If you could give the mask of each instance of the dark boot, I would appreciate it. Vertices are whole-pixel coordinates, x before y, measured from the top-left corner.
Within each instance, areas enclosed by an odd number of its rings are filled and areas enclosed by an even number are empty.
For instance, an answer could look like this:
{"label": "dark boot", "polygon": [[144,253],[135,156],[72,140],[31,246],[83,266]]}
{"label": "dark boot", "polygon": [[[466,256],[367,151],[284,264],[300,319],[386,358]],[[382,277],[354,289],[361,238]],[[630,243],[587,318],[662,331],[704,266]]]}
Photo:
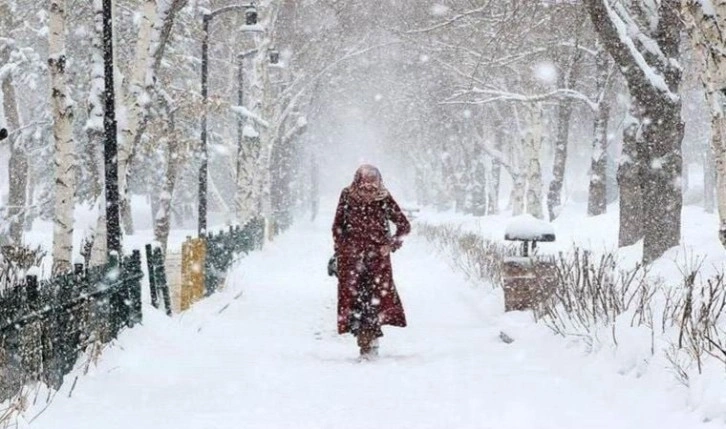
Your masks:
{"label": "dark boot", "polygon": [[373,349],[372,343],[375,338],[375,334],[373,331],[365,329],[361,329],[358,334],[357,339],[357,343],[360,349],[360,354],[361,358],[367,359],[372,357],[372,353]]}

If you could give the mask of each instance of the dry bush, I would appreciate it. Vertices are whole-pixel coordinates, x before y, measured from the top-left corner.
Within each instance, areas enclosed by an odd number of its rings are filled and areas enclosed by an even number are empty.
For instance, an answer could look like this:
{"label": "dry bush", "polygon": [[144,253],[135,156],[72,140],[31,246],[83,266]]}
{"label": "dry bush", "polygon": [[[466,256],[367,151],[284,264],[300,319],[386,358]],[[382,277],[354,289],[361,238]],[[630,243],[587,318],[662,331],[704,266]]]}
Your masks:
{"label": "dry bush", "polygon": [[40,267],[43,259],[47,254],[39,245],[36,249],[25,246],[7,245],[0,247],[0,290],[6,289],[20,282],[30,268],[36,267]]}
{"label": "dry bush", "polygon": [[506,245],[487,240],[474,233],[461,231],[461,228],[450,226],[435,226],[427,224],[421,224],[418,229],[423,236],[440,250],[450,254],[455,265],[472,280],[484,282],[494,287],[501,287],[503,270],[501,263],[504,257],[516,255],[516,245]]}
{"label": "dry bush", "polygon": [[629,270],[618,269],[614,253],[607,253],[595,258],[589,251],[576,247],[570,254],[561,253],[555,260],[555,270],[557,277],[555,292],[549,298],[534,309],[536,316],[555,332],[562,335],[569,333],[591,334],[600,327],[612,325],[618,316],[626,312],[632,311],[633,315],[631,326],[652,322],[652,313],[650,309],[650,301],[658,288],[647,276],[648,270],[640,264]]}
{"label": "dry bush", "polygon": [[[701,264],[692,262],[680,264],[683,279],[681,286],[665,285],[662,280],[649,275],[649,267],[639,264],[627,269],[619,268],[615,253],[605,253],[596,257],[591,252],[575,247],[571,252],[559,254],[553,261],[557,279],[554,293],[533,309],[534,317],[561,335],[571,335],[583,338],[591,347],[601,332],[611,330],[613,346],[618,346],[615,329],[617,320],[627,314],[630,327],[647,327],[651,333],[651,353],[662,352],[678,380],[687,385],[693,366],[701,373],[707,359],[726,366],[726,275],[722,272],[701,281]],[[502,262],[505,257],[516,254],[516,247],[499,244],[453,226],[435,226],[422,224],[419,229],[422,235],[440,250],[450,254],[456,265],[472,279],[499,288],[502,284]],[[667,347],[656,351],[655,332],[669,340]]]}
{"label": "dry bush", "polygon": [[700,270],[700,265],[694,269],[683,271],[683,283],[682,296],[667,307],[664,313],[664,319],[668,319],[670,326],[678,326],[678,338],[674,345],[680,350],[685,352],[690,361],[694,363],[699,374],[703,372],[704,360],[710,357],[719,361],[726,365],[726,315],[726,284],[724,280],[724,273],[718,273],[704,281],[698,282]]}

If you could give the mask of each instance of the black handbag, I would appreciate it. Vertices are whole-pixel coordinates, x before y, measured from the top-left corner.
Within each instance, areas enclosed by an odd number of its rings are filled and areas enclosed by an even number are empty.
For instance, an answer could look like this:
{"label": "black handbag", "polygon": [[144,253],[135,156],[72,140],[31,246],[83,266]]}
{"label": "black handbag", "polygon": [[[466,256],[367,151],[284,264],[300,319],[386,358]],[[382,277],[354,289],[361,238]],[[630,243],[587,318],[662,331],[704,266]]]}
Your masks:
{"label": "black handbag", "polygon": [[337,255],[334,254],[329,260],[327,270],[328,268],[328,275],[332,277],[337,277],[338,272]]}

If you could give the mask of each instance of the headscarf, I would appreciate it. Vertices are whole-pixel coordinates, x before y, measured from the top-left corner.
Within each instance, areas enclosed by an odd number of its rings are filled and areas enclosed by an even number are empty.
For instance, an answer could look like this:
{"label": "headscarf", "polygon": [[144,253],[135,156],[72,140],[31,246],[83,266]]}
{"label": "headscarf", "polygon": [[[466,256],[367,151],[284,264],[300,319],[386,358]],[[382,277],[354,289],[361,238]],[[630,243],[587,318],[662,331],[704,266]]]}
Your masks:
{"label": "headscarf", "polygon": [[350,194],[354,199],[365,202],[377,201],[386,198],[389,194],[383,183],[380,171],[374,165],[364,164],[359,167],[356,172],[353,181],[349,187]]}

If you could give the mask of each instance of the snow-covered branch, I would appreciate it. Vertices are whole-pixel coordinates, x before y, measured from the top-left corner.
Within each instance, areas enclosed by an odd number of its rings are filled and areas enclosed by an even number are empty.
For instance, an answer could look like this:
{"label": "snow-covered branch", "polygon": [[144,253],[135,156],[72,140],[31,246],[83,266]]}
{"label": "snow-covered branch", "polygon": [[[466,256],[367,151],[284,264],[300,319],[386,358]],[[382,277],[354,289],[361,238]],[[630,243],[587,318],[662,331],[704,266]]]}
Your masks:
{"label": "snow-covered branch", "polygon": [[[496,102],[511,102],[534,103],[555,99],[568,98],[583,102],[593,111],[598,111],[598,104],[582,93],[578,91],[566,88],[559,88],[547,93],[528,95],[504,91],[474,88],[456,95],[450,99],[439,103],[442,104],[462,104],[481,105]],[[483,95],[487,95],[489,98],[463,101],[456,101],[452,98],[457,98],[463,95],[471,95],[469,94]]]}
{"label": "snow-covered branch", "polygon": [[231,106],[230,108],[233,112],[241,117],[245,118],[250,119],[261,126],[265,128],[270,128],[270,123],[258,115],[252,112],[244,106]]}
{"label": "snow-covered branch", "polygon": [[408,34],[417,34],[434,31],[451,25],[467,17],[487,11],[491,7],[489,4],[485,4],[484,6],[467,11],[456,15],[444,21],[428,27],[419,29],[411,30],[406,33]]}

